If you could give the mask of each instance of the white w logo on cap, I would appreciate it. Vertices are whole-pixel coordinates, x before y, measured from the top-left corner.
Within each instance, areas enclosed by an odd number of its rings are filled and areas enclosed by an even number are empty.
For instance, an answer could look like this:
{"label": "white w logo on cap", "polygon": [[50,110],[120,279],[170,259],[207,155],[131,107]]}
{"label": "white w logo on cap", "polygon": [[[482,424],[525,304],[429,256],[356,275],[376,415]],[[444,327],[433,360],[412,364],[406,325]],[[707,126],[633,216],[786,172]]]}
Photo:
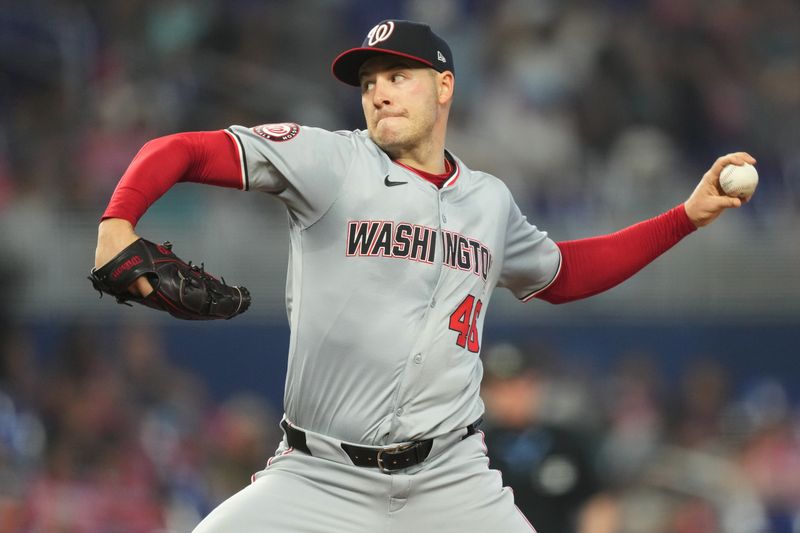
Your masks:
{"label": "white w logo on cap", "polygon": [[378,43],[384,41],[389,38],[393,31],[395,26],[393,21],[389,21],[376,25],[370,30],[367,36],[369,46],[374,46]]}

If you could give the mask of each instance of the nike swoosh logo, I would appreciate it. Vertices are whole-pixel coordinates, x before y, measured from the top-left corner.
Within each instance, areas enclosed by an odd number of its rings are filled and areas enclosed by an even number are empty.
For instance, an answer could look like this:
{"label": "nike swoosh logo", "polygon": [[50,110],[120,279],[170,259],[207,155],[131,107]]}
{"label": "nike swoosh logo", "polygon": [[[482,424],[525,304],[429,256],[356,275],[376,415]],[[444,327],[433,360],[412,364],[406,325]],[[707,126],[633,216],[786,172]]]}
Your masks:
{"label": "nike swoosh logo", "polygon": [[406,184],[409,182],[405,181],[393,181],[389,180],[389,174],[387,174],[384,180],[384,184],[388,187],[391,187]]}

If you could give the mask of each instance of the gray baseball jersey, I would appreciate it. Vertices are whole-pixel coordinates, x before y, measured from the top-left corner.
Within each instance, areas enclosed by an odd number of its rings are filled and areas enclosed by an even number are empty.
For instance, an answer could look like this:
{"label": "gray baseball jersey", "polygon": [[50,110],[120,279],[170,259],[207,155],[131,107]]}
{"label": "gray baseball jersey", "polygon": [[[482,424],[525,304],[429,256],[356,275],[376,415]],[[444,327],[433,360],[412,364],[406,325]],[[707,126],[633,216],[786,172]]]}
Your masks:
{"label": "gray baseball jersey", "polygon": [[363,131],[330,131],[287,123],[250,127],[234,126],[227,130],[238,146],[245,189],[268,192],[282,200],[288,209],[291,240],[286,299],[291,335],[285,398],[286,417],[300,427],[327,436],[365,445],[381,445],[440,436],[474,422],[485,410],[478,393],[483,370],[479,357],[484,319],[493,288],[506,286],[522,301],[530,298],[556,278],[561,256],[554,242],[525,219],[503,182],[488,174],[472,170],[448,153],[456,169],[441,189],[389,158]]}

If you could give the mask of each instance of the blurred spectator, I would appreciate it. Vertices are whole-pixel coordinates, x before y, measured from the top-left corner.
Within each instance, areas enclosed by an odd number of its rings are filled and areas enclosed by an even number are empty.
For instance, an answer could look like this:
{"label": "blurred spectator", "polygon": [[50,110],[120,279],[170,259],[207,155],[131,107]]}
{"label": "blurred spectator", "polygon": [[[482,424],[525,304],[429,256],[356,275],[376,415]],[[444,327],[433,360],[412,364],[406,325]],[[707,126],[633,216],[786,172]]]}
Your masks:
{"label": "blurred spectator", "polygon": [[0,338],[0,531],[18,531],[22,526],[25,494],[32,478],[41,467],[45,438],[45,432],[38,410],[36,399],[38,385],[33,349],[29,338],[17,333],[10,338]]}
{"label": "blurred spectator", "polygon": [[602,476],[613,486],[622,485],[636,478],[644,467],[653,459],[664,435],[664,412],[662,406],[660,375],[654,365],[653,359],[648,355],[639,353],[622,355],[616,367],[606,378],[607,384],[602,393],[602,399],[605,403],[603,411],[607,419],[607,425],[601,450],[599,466]]}
{"label": "blurred spectator", "polygon": [[785,391],[781,385],[773,380],[758,382],[743,398],[744,407],[749,416],[751,432],[740,447],[737,459],[743,474],[749,480],[760,500],[767,509],[770,531],[794,533],[800,524],[800,471],[800,428],[797,415],[790,410]]}
{"label": "blurred spectator", "polygon": [[570,427],[555,424],[547,420],[546,407],[552,382],[540,354],[525,353],[512,345],[502,344],[493,347],[484,354],[485,372],[482,396],[486,404],[484,432],[491,465],[502,472],[504,482],[513,489],[517,506],[539,531],[567,532],[574,531],[578,511],[585,500],[599,489],[592,463],[593,443],[589,437]]}
{"label": "blurred spectator", "polygon": [[708,359],[697,359],[692,362],[683,374],[679,389],[678,404],[671,417],[669,432],[677,445],[688,448],[712,451],[734,443],[725,441],[726,437],[722,426],[725,408],[730,403],[729,390],[729,378],[724,368],[718,362]]}
{"label": "blurred spectator", "polygon": [[212,417],[206,430],[209,448],[208,464],[204,474],[210,485],[211,498],[216,502],[220,502],[249,483],[252,475],[265,467],[282,437],[278,424],[279,419],[265,404],[262,398],[243,394],[228,400],[219,407]]}

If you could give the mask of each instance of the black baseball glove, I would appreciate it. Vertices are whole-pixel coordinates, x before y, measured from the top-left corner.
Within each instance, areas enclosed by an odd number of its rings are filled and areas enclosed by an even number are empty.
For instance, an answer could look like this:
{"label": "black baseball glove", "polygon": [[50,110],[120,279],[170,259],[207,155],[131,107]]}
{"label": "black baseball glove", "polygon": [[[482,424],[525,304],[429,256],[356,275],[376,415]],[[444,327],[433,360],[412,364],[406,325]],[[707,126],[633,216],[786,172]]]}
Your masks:
{"label": "black baseball glove", "polygon": [[[250,294],[245,287],[227,285],[223,278],[219,280],[205,271],[203,264],[199,266],[184,262],[172,252],[172,245],[166,241],[162,246],[141,238],[121,251],[118,255],[100,268],[93,268],[89,278],[96,291],[114,296],[118,303],[129,305],[133,302],[167,312],[178,318],[188,320],[229,319],[246,311],[250,304]],[[128,286],[141,275],[145,275],[155,290],[144,298],[128,292]]]}

